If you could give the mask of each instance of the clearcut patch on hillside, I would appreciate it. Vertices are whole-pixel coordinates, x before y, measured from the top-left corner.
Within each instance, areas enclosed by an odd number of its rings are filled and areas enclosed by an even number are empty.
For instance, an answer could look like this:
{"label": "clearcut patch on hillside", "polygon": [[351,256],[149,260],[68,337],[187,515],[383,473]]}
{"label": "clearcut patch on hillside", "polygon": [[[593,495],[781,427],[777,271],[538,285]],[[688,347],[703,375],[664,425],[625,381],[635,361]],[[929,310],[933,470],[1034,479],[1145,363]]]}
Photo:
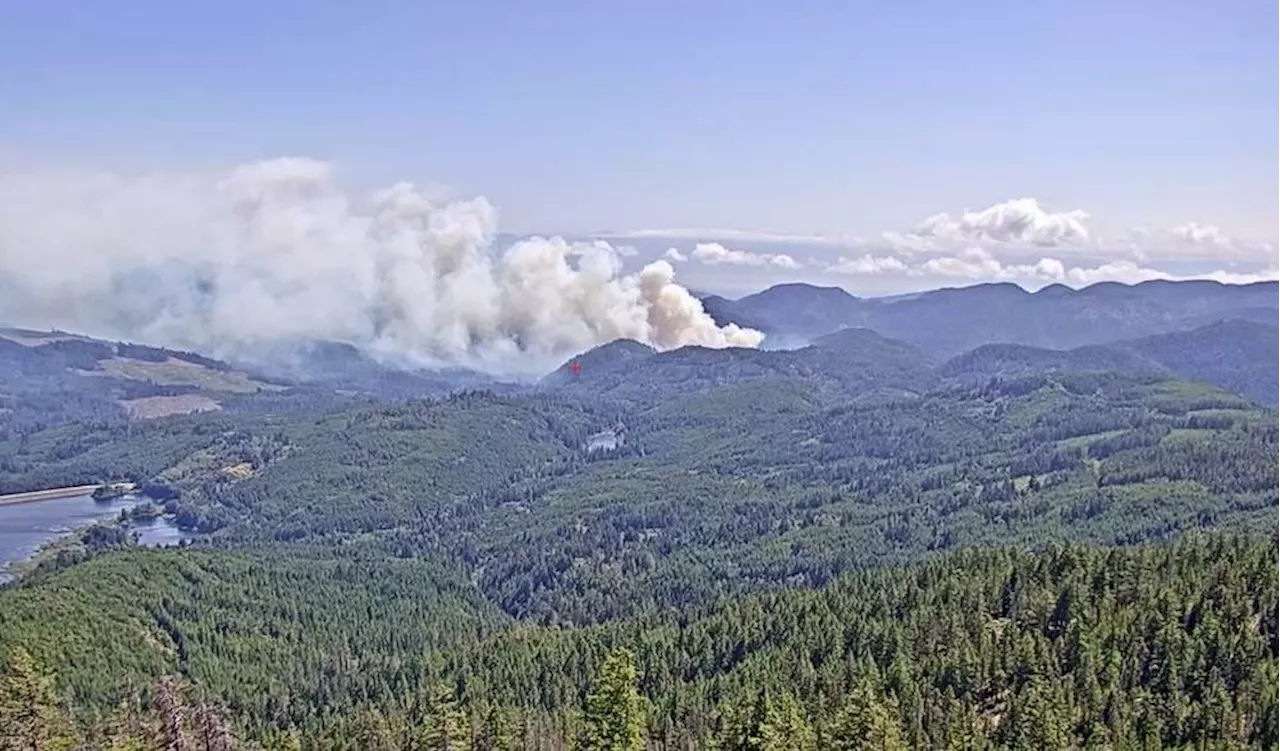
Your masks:
{"label": "clearcut patch on hillside", "polygon": [[101,361],[101,369],[115,376],[151,382],[159,385],[194,386],[204,390],[238,393],[251,393],[282,390],[282,387],[255,381],[243,373],[231,371],[222,372],[171,357],[163,362],[155,362],[117,357]]}
{"label": "clearcut patch on hillside", "polygon": [[218,402],[208,397],[196,394],[145,397],[131,400],[122,400],[118,402],[126,409],[131,419],[152,419],[171,415],[207,412],[220,410],[221,406]]}

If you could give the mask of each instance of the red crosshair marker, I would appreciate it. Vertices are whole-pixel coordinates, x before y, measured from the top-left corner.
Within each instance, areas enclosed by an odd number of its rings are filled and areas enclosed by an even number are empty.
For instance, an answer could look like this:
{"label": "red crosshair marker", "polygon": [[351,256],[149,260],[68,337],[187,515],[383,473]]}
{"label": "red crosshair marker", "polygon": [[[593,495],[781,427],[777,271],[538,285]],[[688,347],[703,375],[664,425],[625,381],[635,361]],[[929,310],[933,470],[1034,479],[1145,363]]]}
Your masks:
{"label": "red crosshair marker", "polygon": [[580,375],[582,368],[581,363],[575,360],[572,364],[571,369],[575,377]]}

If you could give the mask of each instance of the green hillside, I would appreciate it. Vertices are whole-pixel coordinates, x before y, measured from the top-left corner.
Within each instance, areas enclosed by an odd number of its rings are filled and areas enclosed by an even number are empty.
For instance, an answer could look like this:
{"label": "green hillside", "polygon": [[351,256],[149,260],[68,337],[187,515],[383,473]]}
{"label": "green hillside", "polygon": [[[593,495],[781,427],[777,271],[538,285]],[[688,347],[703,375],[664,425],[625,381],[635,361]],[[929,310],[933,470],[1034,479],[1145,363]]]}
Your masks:
{"label": "green hillside", "polygon": [[[713,596],[788,583],[819,584],[849,567],[905,561],[957,546],[1040,543],[1058,538],[1119,545],[1168,538],[1180,531],[1208,526],[1265,527],[1276,512],[1276,416],[1210,387],[1152,377],[1087,374],[1053,374],[929,392],[922,396],[831,407],[803,380],[759,381],[700,392],[622,411],[555,396],[515,398],[477,394],[313,415],[185,417],[132,429],[59,430],[7,446],[8,485],[34,475],[50,485],[87,481],[114,466],[117,478],[172,488],[169,510],[222,545],[281,543],[356,546],[398,555],[440,556],[467,563],[486,597],[514,615],[550,622],[581,622],[709,601]],[[617,449],[587,454],[587,436],[606,427],[621,430]]]}
{"label": "green hillside", "polygon": [[[56,692],[105,710],[134,693],[154,697],[157,676],[178,674],[208,694],[188,689],[189,729],[234,728],[234,736],[287,749],[289,729],[304,748],[412,749],[448,718],[460,748],[490,748],[496,734],[524,747],[564,748],[593,730],[589,692],[606,654],[634,654],[639,702],[631,712],[653,748],[734,747],[734,737],[775,734],[778,749],[855,748],[875,734],[884,748],[1058,748],[1070,745],[1127,748],[1274,748],[1276,743],[1276,540],[1218,537],[1120,551],[1058,546],[1042,553],[963,552],[907,568],[884,568],[839,577],[816,591],[793,590],[726,601],[695,618],[660,613],[576,630],[515,625],[480,602],[449,572],[419,560],[369,560],[361,556],[148,552],[110,554],[0,594],[0,643],[22,647],[38,665],[59,666]],[[153,739],[157,743],[181,712],[182,698],[133,720],[90,713],[76,731],[46,690],[48,735]]]}

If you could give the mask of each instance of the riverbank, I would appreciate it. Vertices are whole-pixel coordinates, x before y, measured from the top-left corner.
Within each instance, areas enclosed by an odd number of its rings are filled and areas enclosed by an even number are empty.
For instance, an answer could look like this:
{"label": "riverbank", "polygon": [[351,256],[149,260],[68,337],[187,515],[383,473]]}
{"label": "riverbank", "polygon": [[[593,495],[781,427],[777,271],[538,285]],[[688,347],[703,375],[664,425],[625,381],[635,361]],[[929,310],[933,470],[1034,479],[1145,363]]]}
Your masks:
{"label": "riverbank", "polygon": [[[90,495],[102,485],[92,484],[90,485],[72,486],[0,495],[0,506],[37,502],[41,501]],[[134,483],[112,483],[112,486],[126,492],[134,489]]]}
{"label": "riverbank", "polygon": [[43,543],[27,557],[10,561],[0,568],[0,584],[4,584],[21,578],[37,568],[43,561],[55,559],[61,551],[75,552],[84,550],[80,535],[92,526],[92,524],[79,527]]}

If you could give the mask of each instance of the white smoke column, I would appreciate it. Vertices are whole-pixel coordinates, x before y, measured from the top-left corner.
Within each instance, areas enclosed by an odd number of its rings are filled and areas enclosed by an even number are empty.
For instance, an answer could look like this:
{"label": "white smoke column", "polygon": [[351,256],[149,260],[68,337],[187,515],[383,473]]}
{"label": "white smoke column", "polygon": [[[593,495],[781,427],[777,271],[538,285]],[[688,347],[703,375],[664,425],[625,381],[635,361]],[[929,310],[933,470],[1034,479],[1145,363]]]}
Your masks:
{"label": "white smoke column", "polygon": [[397,184],[362,201],[344,194],[327,164],[307,159],[280,159],[238,167],[226,176],[161,174],[127,178],[108,175],[9,174],[0,177],[0,321],[201,349],[225,355],[259,352],[275,344],[309,340],[340,340],[407,363],[467,365],[497,372],[535,372],[574,352],[624,336],[664,348],[693,344],[712,347],[757,346],[764,336],[735,326],[718,327],[694,297],[676,283],[671,265],[658,261],[635,275],[622,275],[619,254],[606,243],[572,244],[558,238],[524,239],[499,255],[493,247],[497,214],[486,200],[448,201],[430,198],[409,184]]}
{"label": "white smoke column", "polygon": [[731,323],[719,329],[704,311],[700,302],[686,289],[674,283],[674,269],[667,261],[660,260],[647,265],[640,273],[641,294],[648,313],[648,321],[652,344],[661,349],[692,345],[715,347],[756,347],[764,336],[758,331],[743,328]]}

